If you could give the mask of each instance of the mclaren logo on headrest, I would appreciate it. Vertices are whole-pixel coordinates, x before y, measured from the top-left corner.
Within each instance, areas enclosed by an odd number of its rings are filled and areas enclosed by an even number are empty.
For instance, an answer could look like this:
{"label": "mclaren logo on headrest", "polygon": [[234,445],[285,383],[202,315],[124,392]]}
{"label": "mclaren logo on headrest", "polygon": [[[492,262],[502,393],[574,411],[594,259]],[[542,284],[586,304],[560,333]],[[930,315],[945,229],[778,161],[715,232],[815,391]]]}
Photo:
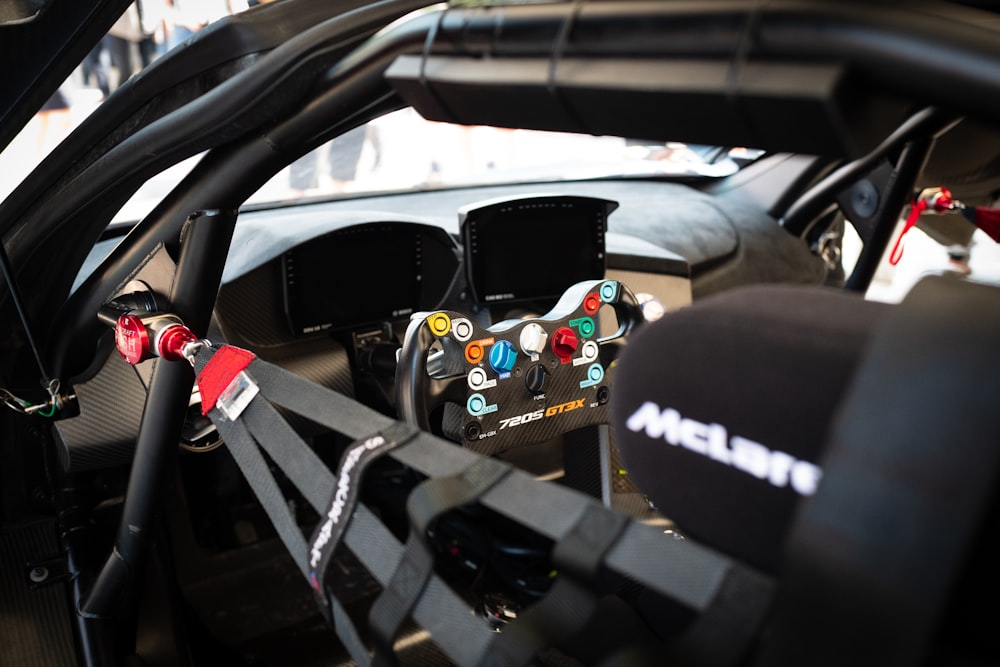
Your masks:
{"label": "mclaren logo on headrest", "polygon": [[645,431],[647,436],[654,439],[663,439],[669,444],[679,446],[764,480],[777,487],[789,486],[800,495],[809,496],[815,493],[822,475],[821,469],[812,463],[796,459],[787,453],[770,449],[759,443],[736,435],[729,437],[726,428],[719,424],[705,424],[682,416],[672,408],[662,409],[653,402],[646,402],[627,419],[626,427],[633,432]]}

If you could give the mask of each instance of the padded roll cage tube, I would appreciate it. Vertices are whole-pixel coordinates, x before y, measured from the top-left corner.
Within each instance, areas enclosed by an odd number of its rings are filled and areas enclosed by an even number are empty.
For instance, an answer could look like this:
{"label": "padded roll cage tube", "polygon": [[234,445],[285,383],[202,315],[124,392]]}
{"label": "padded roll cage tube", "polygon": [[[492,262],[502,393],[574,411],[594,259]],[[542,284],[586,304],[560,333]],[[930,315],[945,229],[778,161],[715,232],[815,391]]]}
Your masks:
{"label": "padded roll cage tube", "polygon": [[850,1],[838,3],[777,0],[768,3],[720,2],[685,3],[600,1],[448,10],[425,57],[400,59],[387,74],[407,101],[430,119],[472,124],[480,123],[730,145],[747,145],[770,150],[854,157],[867,153],[906,117],[911,99],[964,113],[1000,117],[1000,33],[991,15],[952,4],[927,2],[914,5]]}
{"label": "padded roll cage tube", "polygon": [[884,204],[871,231],[871,238],[867,240],[855,267],[845,285],[848,290],[862,292],[868,289],[879,265],[883,254],[890,241],[895,226],[905,206],[913,197],[913,186],[926,164],[936,140],[935,136],[923,136],[910,141],[904,146],[884,195]]}
{"label": "padded roll cage tube", "polygon": [[811,234],[816,223],[837,206],[835,198],[877,166],[883,160],[898,153],[891,177],[879,207],[867,233],[858,230],[864,243],[861,255],[846,283],[847,290],[864,292],[868,288],[905,206],[912,196],[914,184],[922,171],[937,139],[961,120],[933,107],[928,107],[916,113],[868,155],[844,165],[805,193],[790,209],[782,222],[786,230],[803,238]]}
{"label": "padded roll cage tube", "polygon": [[[166,457],[173,452],[180,437],[186,407],[189,400],[193,375],[186,365],[158,362],[151,377],[146,404],[156,408],[144,410],[115,546],[104,567],[81,606],[80,612],[87,617],[106,617],[114,612],[154,532],[153,518],[162,502],[163,475],[169,470]],[[224,264],[215,260],[227,254],[237,217],[236,209],[224,211],[201,211],[192,215],[187,224],[172,290],[168,297],[172,310],[183,318],[194,331],[207,332]]]}
{"label": "padded roll cage tube", "polygon": [[[173,241],[190,211],[205,208],[237,208],[280,169],[329,138],[403,105],[387,86],[381,73],[399,52],[419,52],[424,42],[426,21],[411,22],[412,30],[394,32],[391,38],[374,40],[355,58],[331,70],[314,89],[314,97],[302,103],[298,112],[289,118],[210,151],[175,189],[129,233],[56,313],[52,331],[73,332],[51,340],[47,351],[52,372],[56,378],[78,369],[89,361],[79,355],[94,348],[91,342],[104,330],[93,314],[108,300],[114,287],[128,282],[142,259],[159,244]],[[178,119],[202,123],[198,111],[223,103],[228,107],[247,103],[259,91],[257,87],[248,94],[240,84],[255,81],[256,66],[210,92],[194,103],[140,131],[125,143],[143,145],[148,141],[168,143],[172,132],[183,132]],[[338,38],[343,19],[334,19],[300,36],[306,45]],[[152,174],[115,148],[90,169],[103,170],[106,161],[127,160],[144,178]],[[278,49],[261,59],[259,66],[271,72],[271,58],[287,64],[290,54]],[[384,8],[377,5],[378,15],[385,21]],[[109,189],[116,187],[113,178],[104,185]],[[187,156],[187,151],[182,155],[171,153],[176,160]],[[83,223],[66,211],[71,221]],[[133,177],[120,175],[127,182]],[[216,259],[223,265],[225,256]]]}
{"label": "padded roll cage tube", "polygon": [[927,107],[914,114],[870,153],[842,166],[811,188],[792,204],[782,218],[782,225],[791,233],[803,237],[810,233],[812,225],[835,205],[834,198],[877,166],[881,160],[898,151],[911,141],[920,137],[937,136],[947,131],[957,122],[955,118],[934,107]]}
{"label": "padded roll cage tube", "polygon": [[[5,243],[20,283],[36,285],[28,306],[31,317],[40,332],[56,332],[47,345],[48,366],[55,377],[65,377],[80,369],[78,365],[67,372],[66,363],[74,342],[53,319],[64,321],[65,314],[50,307],[65,300],[73,278],[73,271],[51,273],[51,264],[81,265],[91,242],[97,239],[124,202],[150,177],[188,157],[220,145],[262,135],[296,111],[317,92],[312,86],[349,51],[391,20],[427,4],[426,0],[388,0],[332,18],[294,37],[259,59],[254,65],[173,112],[146,125],[102,155],[58,190],[42,198],[13,194],[11,208],[0,207],[0,227],[11,229]],[[66,305],[76,323],[91,318],[99,304],[111,296],[106,290],[122,283],[123,273],[116,280],[99,270],[79,296],[74,295]],[[160,217],[163,207],[149,215],[150,227],[159,228],[159,242],[175,238],[188,213],[201,208],[231,208],[240,205],[252,190],[233,204],[219,206],[196,204],[178,211],[167,224]],[[54,247],[60,235],[74,241]],[[341,108],[328,116],[327,122],[344,114]],[[380,92],[386,91],[378,70]],[[350,129],[336,124],[335,132]],[[154,243],[137,255],[146,255]],[[40,202],[35,208],[29,208],[36,199]],[[271,99],[281,101],[274,107]]]}
{"label": "padded roll cage tube", "polygon": [[[226,209],[232,211],[278,170],[304,151],[358,124],[398,106],[396,98],[385,86],[381,72],[398,50],[417,48],[423,43],[423,32],[398,34],[394,41],[380,41],[372,47],[377,57],[357,59],[353,65],[335,69],[327,75],[325,90],[295,117],[261,137],[256,137],[211,151],[173,193],[119,245],[76,294],[82,301],[69,300],[77,309],[77,333],[104,326],[93,315],[103,299],[105,286],[128,278],[135,265],[158,243],[171,242],[170,231],[179,235],[186,211],[201,208],[204,202],[231,202]],[[114,616],[131,573],[138,567],[160,498],[158,478],[166,458],[174,450],[190,395],[191,373],[183,364],[164,364],[156,370],[147,398],[117,544],[80,611],[87,617]],[[197,236],[197,226],[187,235],[170,301],[171,308],[205,331],[224,266],[236,218],[233,212],[231,225],[217,225]],[[344,108],[358,110],[331,123]],[[97,303],[88,315],[87,304]],[[133,525],[141,529],[135,536]],[[186,250],[193,243],[196,249]]]}
{"label": "padded roll cage tube", "polygon": [[[226,79],[255,64],[258,57],[278,46],[292,35],[297,35],[324,21],[346,13],[364,0],[355,0],[330,3],[325,0],[296,0],[261,6],[253,12],[242,12],[214,22],[198,33],[188,46],[165,54],[144,70],[124,82],[101,106],[101,112],[88,116],[66,140],[58,145],[0,206],[0,218],[8,224],[24,216],[35,202],[40,201],[55,182],[58,190],[106,152],[114,139],[138,130],[192,101]],[[355,35],[343,35],[341,48],[345,53],[368,34],[362,29]],[[262,109],[247,108],[244,112],[256,112],[258,116],[276,113],[273,105]],[[233,128],[237,132],[252,125],[244,120]],[[284,103],[295,104],[293,96],[281,96]],[[266,73],[258,72],[254,77],[266,82]],[[273,72],[283,72],[278,66]]]}

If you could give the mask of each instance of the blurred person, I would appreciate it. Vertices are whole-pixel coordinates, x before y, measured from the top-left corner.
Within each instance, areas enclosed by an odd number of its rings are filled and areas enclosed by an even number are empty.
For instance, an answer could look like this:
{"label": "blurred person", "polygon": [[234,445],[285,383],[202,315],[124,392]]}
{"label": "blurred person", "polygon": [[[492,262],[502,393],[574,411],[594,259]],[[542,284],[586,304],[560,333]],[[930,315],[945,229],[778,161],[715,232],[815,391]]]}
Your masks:
{"label": "blurred person", "polygon": [[[359,126],[334,139],[326,145],[302,156],[290,165],[289,178],[289,187],[297,197],[319,189],[321,176],[326,176],[327,191],[335,193],[344,192],[348,184],[356,179],[359,165],[365,145],[369,143],[376,152],[375,158],[376,164],[378,159],[378,143],[370,133],[369,126]],[[325,151],[326,164],[321,161]]]}
{"label": "blurred person", "polygon": [[139,57],[141,68],[148,67],[157,57],[163,53],[164,36],[163,29],[163,23],[167,8],[165,0],[139,0],[135,3],[138,13],[142,33],[142,37],[138,45],[139,49]]}
{"label": "blurred person", "polygon": [[110,87],[112,91],[117,88],[141,68],[139,61],[139,45],[144,36],[137,3],[132,3],[112,26],[109,30],[107,38],[111,67],[116,71],[117,77]]}
{"label": "blurred person", "polygon": [[72,127],[71,105],[68,97],[61,88],[55,91],[36,114],[38,130],[37,137],[37,156],[43,156],[69,134]]}
{"label": "blurred person", "polygon": [[98,88],[101,92],[103,97],[107,97],[111,92],[109,75],[110,65],[110,56],[107,35],[90,50],[81,63],[81,71],[84,86]]}
{"label": "blurred person", "polygon": [[169,50],[192,36],[210,23],[224,17],[244,10],[248,8],[247,0],[167,0],[167,4],[170,9],[167,19],[164,23],[166,40],[166,49]]}
{"label": "blurred person", "polygon": [[194,0],[167,0],[168,11],[164,22],[165,30],[165,44],[167,52],[192,36],[207,24],[201,2]]}

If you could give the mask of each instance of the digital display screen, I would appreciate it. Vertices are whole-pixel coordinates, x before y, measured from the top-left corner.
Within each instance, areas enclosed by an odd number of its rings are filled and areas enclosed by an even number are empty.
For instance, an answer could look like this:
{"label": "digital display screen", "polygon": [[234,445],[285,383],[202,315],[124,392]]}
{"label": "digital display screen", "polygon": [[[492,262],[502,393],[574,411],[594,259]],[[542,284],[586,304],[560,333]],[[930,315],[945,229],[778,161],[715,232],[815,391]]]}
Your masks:
{"label": "digital display screen", "polygon": [[501,303],[558,297],[570,286],[583,280],[602,279],[605,271],[605,235],[607,215],[617,207],[616,202],[588,197],[544,196],[487,204],[463,211],[462,236],[465,252],[467,278],[476,301],[482,304]]}
{"label": "digital display screen", "polygon": [[284,284],[285,310],[292,332],[303,334],[361,326],[406,317],[413,312],[434,307],[444,296],[458,265],[451,239],[440,229],[409,223],[371,223],[344,228],[308,241],[286,252],[282,257]]}

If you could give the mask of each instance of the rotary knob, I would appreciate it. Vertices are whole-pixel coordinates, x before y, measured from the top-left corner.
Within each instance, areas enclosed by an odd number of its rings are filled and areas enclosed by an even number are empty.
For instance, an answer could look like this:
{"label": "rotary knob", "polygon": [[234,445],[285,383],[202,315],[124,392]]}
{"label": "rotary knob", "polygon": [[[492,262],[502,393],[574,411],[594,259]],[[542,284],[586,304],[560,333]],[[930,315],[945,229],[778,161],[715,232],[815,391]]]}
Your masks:
{"label": "rotary knob", "polygon": [[527,390],[534,395],[544,394],[549,374],[544,366],[538,364],[530,366],[525,375],[525,383]]}
{"label": "rotary knob", "polygon": [[491,347],[489,355],[489,361],[492,368],[498,373],[505,373],[509,372],[513,369],[516,362],[517,354],[513,344],[505,340],[499,340]]}
{"label": "rotary knob", "polygon": [[527,355],[539,355],[544,351],[548,340],[548,334],[542,326],[536,323],[530,323],[521,330],[519,340],[521,348]]}
{"label": "rotary knob", "polygon": [[568,327],[561,327],[554,333],[552,341],[552,351],[565,363],[570,360],[573,354],[579,346],[579,339],[574,331]]}

